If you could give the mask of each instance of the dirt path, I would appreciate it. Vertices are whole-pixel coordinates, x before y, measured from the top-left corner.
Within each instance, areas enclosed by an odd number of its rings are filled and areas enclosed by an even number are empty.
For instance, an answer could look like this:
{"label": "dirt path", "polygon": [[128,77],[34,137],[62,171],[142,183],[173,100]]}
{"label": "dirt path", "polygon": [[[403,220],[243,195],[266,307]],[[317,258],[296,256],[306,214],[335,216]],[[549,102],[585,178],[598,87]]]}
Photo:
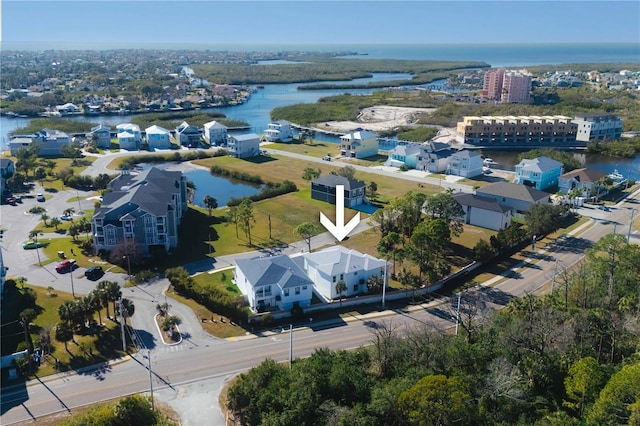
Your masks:
{"label": "dirt path", "polygon": [[363,109],[355,121],[330,121],[318,123],[317,127],[328,130],[347,133],[351,132],[359,128],[375,132],[391,129],[395,127],[410,125],[414,123],[420,113],[432,113],[436,108],[417,108],[384,106],[375,106]]}

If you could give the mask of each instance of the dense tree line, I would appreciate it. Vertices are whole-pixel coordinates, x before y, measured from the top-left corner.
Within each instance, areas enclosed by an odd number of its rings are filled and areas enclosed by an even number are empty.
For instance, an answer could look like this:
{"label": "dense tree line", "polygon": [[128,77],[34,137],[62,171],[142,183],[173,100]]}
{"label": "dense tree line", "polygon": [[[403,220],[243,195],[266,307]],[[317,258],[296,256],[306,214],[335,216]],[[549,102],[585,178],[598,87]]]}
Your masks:
{"label": "dense tree line", "polygon": [[636,424],[640,418],[640,307],[638,289],[640,278],[640,246],[627,244],[624,236],[613,234],[604,238],[587,250],[585,259],[574,270],[561,270],[552,293],[539,299],[533,296],[511,299],[502,310],[491,311],[486,307],[503,297],[490,288],[464,291],[459,311],[453,301],[439,308],[459,317],[462,332],[455,336],[431,327],[397,328],[389,320],[372,329],[371,346],[353,351],[334,351],[319,349],[309,358],[296,360],[290,368],[270,360],[239,376],[227,393],[227,405],[236,420],[245,425],[326,425],[439,425],[552,424],[573,425]]}
{"label": "dense tree line", "polygon": [[247,303],[243,297],[237,297],[224,292],[213,286],[207,286],[198,284],[188,273],[183,267],[177,267],[166,269],[165,275],[177,293],[192,299],[201,304],[211,311],[227,316],[237,322],[242,323],[246,321],[247,317]]}

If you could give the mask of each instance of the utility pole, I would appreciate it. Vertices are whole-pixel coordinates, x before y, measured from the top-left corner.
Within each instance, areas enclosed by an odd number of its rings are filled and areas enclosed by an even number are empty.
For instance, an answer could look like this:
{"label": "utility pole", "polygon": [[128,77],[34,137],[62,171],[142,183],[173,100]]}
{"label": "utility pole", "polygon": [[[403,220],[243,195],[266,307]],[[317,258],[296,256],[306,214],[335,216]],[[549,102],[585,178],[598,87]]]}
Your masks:
{"label": "utility pole", "polygon": [[458,335],[458,331],[460,318],[460,312],[461,296],[462,292],[461,292],[459,293],[458,294],[457,306],[456,313],[456,318],[455,333],[456,337]]}
{"label": "utility pole", "polygon": [[289,352],[290,369],[292,368],[293,354],[293,339],[292,328],[292,324],[290,324],[289,332],[290,332]]}
{"label": "utility pole", "polygon": [[153,386],[152,375],[151,362],[151,358],[150,351],[148,348],[148,355],[147,353],[148,361],[149,378],[150,384],[150,393],[151,399],[152,411],[154,411],[154,405]]}
{"label": "utility pole", "polygon": [[557,273],[558,259],[556,259],[554,268],[552,280],[552,284],[551,293],[553,294],[554,289],[555,285],[555,281]]}
{"label": "utility pole", "polygon": [[634,212],[635,214],[636,209],[632,208],[631,211],[631,215],[628,232],[627,239],[629,245],[630,243],[630,238],[633,222]]}
{"label": "utility pole", "polygon": [[71,288],[72,292],[72,296],[75,298],[74,286],[73,279],[73,266],[75,265],[71,265],[70,267],[71,269],[70,274]]}
{"label": "utility pole", "polygon": [[385,261],[384,274],[383,280],[382,299],[382,307],[385,308],[385,299],[387,280],[387,270],[388,262]]}
{"label": "utility pole", "polygon": [[124,310],[122,304],[122,298],[120,298],[119,301],[120,312],[121,320],[121,330],[122,344],[123,352],[127,353],[126,345],[125,332],[124,323],[125,319],[124,314]]}

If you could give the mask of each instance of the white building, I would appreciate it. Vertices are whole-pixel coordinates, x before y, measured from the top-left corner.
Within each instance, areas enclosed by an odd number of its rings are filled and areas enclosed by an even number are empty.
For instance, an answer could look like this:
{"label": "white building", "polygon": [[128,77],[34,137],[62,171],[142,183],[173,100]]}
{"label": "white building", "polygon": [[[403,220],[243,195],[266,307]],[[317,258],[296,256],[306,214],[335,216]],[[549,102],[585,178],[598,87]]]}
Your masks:
{"label": "white building", "polygon": [[289,142],[293,140],[293,130],[290,122],[282,120],[269,123],[267,128],[264,133],[264,139],[268,142]]}
{"label": "white building", "polygon": [[338,298],[340,294],[336,291],[336,285],[341,279],[346,283],[346,289],[341,296],[349,296],[367,293],[368,289],[367,282],[372,275],[376,275],[388,282],[385,278],[385,270],[387,262],[367,254],[363,254],[355,250],[346,248],[342,246],[336,246],[312,253],[306,253],[293,259],[302,269],[314,284],[316,291],[326,299],[330,300]]}
{"label": "white building", "polygon": [[461,193],[457,193],[452,196],[462,207],[464,211],[463,222],[468,224],[498,231],[503,230],[511,225],[513,208],[500,204],[496,199],[473,194]]}
{"label": "white building", "polygon": [[136,151],[140,149],[141,139],[141,132],[139,126],[135,124],[129,123],[124,123],[116,126],[118,143],[120,144],[120,149]]}
{"label": "white building", "polygon": [[228,136],[228,128],[222,124],[216,121],[212,121],[204,124],[204,131],[203,136],[206,141],[212,146],[217,145],[222,145],[226,144]]}
{"label": "white building", "polygon": [[572,121],[578,125],[576,140],[585,142],[603,140],[612,140],[621,138],[623,127],[623,120],[613,114],[604,114],[577,114]]}
{"label": "white building", "polygon": [[259,312],[270,310],[289,310],[296,306],[304,307],[310,305],[313,292],[313,282],[305,275],[304,271],[285,254],[271,257],[235,260],[235,283],[246,297],[252,309]]}
{"label": "white building", "polygon": [[364,158],[374,156],[378,154],[379,145],[378,134],[367,131],[360,131],[345,135],[340,137],[340,148],[342,157],[357,158]]}
{"label": "white building", "polygon": [[91,128],[91,134],[93,139],[95,134],[95,140],[94,142],[96,147],[108,149],[111,145],[111,129],[101,124]]}
{"label": "white building", "polygon": [[229,136],[227,140],[227,149],[231,155],[237,158],[250,158],[259,155],[260,151],[259,146],[260,142],[257,134],[253,133],[249,134]]}
{"label": "white building", "polygon": [[462,150],[454,153],[449,157],[446,173],[449,174],[465,177],[474,177],[482,174],[483,160],[480,154],[474,151],[466,150]]}

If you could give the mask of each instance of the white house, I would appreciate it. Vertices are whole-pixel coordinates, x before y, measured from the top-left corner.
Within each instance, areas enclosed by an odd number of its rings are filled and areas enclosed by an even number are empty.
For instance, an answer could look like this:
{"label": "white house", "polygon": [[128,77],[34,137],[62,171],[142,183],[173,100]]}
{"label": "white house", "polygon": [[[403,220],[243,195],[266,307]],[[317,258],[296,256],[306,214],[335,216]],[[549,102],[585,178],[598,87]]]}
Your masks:
{"label": "white house", "polygon": [[340,137],[340,150],[342,156],[352,158],[364,158],[374,156],[378,154],[379,145],[378,134],[367,131],[360,131],[345,135]]}
{"label": "white house", "polygon": [[313,283],[305,274],[303,270],[286,255],[279,255],[271,257],[235,260],[235,283],[246,297],[252,309],[259,312],[276,309],[281,310],[288,310],[296,306],[304,307],[310,305],[313,292]]}
{"label": "white house", "polygon": [[121,149],[128,150],[132,150],[136,151],[140,149],[141,138],[141,134],[139,126],[135,124],[129,123],[124,123],[116,126],[117,132],[117,139]]}
{"label": "white house", "polygon": [[595,169],[581,168],[563,174],[559,177],[558,186],[559,191],[566,194],[575,189],[580,190],[580,196],[589,197],[594,195],[604,189],[604,185],[602,183],[602,179],[608,175]]}
{"label": "white house", "polygon": [[486,197],[473,194],[461,193],[457,193],[452,196],[462,207],[465,212],[463,218],[464,223],[498,231],[506,229],[510,226],[512,219],[512,208],[500,204],[493,198]]}
{"label": "white house", "polygon": [[514,216],[523,216],[530,208],[533,204],[540,203],[549,203],[550,198],[550,194],[536,189],[532,187],[508,182],[497,182],[475,190],[477,195],[494,199],[500,204],[512,208]]}
{"label": "white house", "polygon": [[425,143],[405,143],[396,145],[389,153],[388,159],[384,164],[388,166],[405,167],[433,173],[445,172],[448,163],[448,159],[452,152],[451,148],[448,144],[437,142],[427,142]]}
{"label": "white house", "polygon": [[227,147],[229,154],[237,158],[250,158],[259,155],[260,151],[259,147],[260,143],[258,135],[254,133],[249,134],[229,136],[227,140]]}
{"label": "white house", "polygon": [[170,131],[157,125],[153,125],[145,129],[146,139],[148,146],[150,150],[155,149],[170,149],[171,145],[170,138]]}
{"label": "white house", "polygon": [[75,113],[79,113],[80,111],[79,107],[72,103],[67,103],[63,105],[58,105],[55,107],[56,111],[62,115],[72,114]]}
{"label": "white house", "polygon": [[95,138],[95,146],[99,148],[106,148],[106,149],[110,148],[111,142],[111,129],[101,124],[91,128],[91,133],[92,138]]}
{"label": "white house", "polygon": [[16,137],[9,140],[9,147],[11,156],[16,156],[18,152],[22,149],[26,150],[30,148],[30,147],[33,142],[33,138],[25,136],[20,137]]}
{"label": "white house", "polygon": [[482,174],[483,160],[480,154],[476,152],[468,150],[461,150],[452,154],[448,159],[447,174],[455,175],[465,177],[474,177]]}
{"label": "white house", "polygon": [[340,296],[336,289],[336,285],[341,279],[346,283],[346,289],[341,296],[349,296],[368,293],[367,282],[372,275],[376,275],[388,282],[384,275],[387,262],[367,254],[363,254],[355,250],[346,248],[342,246],[335,246],[323,250],[311,253],[306,253],[293,259],[304,271],[315,286],[315,290],[326,299],[331,300]]}
{"label": "white house", "polygon": [[293,130],[290,123],[285,120],[282,120],[269,123],[264,133],[264,139],[269,142],[289,142],[293,140]]}
{"label": "white house", "polygon": [[228,128],[222,124],[216,121],[210,121],[212,122],[205,123],[203,127],[204,127],[203,138],[211,145],[221,145],[226,144],[228,136]]}

